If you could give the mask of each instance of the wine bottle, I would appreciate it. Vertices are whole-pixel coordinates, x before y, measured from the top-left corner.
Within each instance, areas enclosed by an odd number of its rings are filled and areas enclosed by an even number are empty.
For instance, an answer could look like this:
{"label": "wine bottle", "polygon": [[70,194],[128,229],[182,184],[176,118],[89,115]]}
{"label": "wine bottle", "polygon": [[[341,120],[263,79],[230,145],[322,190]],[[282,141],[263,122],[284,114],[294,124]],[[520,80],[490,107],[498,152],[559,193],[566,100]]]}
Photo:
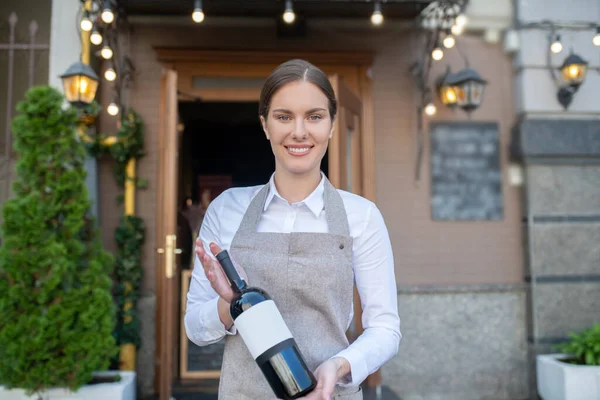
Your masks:
{"label": "wine bottle", "polygon": [[292,335],[283,318],[271,297],[262,289],[254,287],[249,287],[239,275],[231,260],[227,251],[223,250],[216,257],[230,282],[235,297],[230,304],[230,313],[239,334],[264,375],[277,398],[286,400],[301,397],[312,391],[316,385],[316,379],[306,365],[305,361]]}

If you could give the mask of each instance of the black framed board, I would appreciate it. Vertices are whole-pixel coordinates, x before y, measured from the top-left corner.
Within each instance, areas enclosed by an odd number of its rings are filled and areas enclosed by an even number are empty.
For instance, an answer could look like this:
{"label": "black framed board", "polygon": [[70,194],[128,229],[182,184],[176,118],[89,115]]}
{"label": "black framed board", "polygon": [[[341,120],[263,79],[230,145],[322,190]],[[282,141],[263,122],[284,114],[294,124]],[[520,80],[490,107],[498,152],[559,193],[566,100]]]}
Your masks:
{"label": "black framed board", "polygon": [[504,219],[501,167],[500,158],[499,127],[497,123],[483,122],[436,122],[430,124],[430,163],[431,185],[431,207],[432,219],[438,221],[465,221],[484,220],[491,221]]}

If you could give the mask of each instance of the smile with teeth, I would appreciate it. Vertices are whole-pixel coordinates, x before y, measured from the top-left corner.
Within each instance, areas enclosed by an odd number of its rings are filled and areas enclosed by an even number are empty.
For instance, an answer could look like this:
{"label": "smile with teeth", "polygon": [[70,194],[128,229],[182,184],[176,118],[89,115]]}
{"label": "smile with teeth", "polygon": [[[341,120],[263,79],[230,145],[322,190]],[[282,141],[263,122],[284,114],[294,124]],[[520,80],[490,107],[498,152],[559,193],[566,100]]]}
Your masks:
{"label": "smile with teeth", "polygon": [[295,147],[285,146],[289,153],[293,154],[294,155],[303,155],[307,153],[311,150],[312,146],[307,146],[299,147],[293,146]]}

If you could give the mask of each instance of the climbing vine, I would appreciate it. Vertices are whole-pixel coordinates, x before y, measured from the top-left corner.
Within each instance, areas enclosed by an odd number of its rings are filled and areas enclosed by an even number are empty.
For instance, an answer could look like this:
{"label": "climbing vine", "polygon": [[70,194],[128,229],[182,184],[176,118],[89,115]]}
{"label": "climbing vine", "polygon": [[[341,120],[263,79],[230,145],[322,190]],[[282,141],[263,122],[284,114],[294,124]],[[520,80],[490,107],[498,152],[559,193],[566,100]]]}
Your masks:
{"label": "climbing vine", "polygon": [[[139,295],[139,290],[143,275],[142,260],[142,247],[145,240],[145,224],[141,218],[133,215],[125,215],[120,218],[120,223],[115,232],[115,240],[118,248],[116,256],[115,269],[116,291],[115,295],[118,306],[118,320],[115,335],[118,345],[134,344],[136,348],[140,348],[140,324],[137,312],[137,302]],[[143,121],[134,110],[130,109],[121,116],[119,129],[115,135],[109,135],[97,134],[84,141],[90,155],[97,158],[107,155],[115,160],[114,172],[115,178],[119,186],[124,187],[127,179],[134,179],[137,188],[146,188],[147,184],[145,180],[127,177],[127,165],[130,160],[138,160],[145,155],[144,148]],[[81,111],[80,117],[82,121],[94,121],[101,108],[92,104]],[[119,195],[117,201],[122,202],[123,196]]]}

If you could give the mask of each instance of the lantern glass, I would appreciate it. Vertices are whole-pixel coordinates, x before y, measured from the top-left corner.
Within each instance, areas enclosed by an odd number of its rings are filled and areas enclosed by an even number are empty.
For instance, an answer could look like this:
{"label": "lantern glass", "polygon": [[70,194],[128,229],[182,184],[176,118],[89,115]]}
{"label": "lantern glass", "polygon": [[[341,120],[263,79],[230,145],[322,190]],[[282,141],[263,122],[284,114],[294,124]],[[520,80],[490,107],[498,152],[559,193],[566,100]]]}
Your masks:
{"label": "lantern glass", "polygon": [[485,87],[483,83],[476,81],[472,81],[468,83],[469,89],[470,105],[475,108],[479,107],[481,103]]}
{"label": "lantern glass", "polygon": [[98,85],[98,81],[84,75],[74,75],[63,78],[63,83],[65,95],[68,101],[73,104],[84,105],[92,103],[94,99]]}
{"label": "lantern glass", "polygon": [[457,95],[454,87],[448,85],[444,85],[440,87],[439,95],[440,93],[440,98],[443,104],[448,106],[455,105],[457,102]]}
{"label": "lantern glass", "polygon": [[565,65],[561,68],[561,72],[562,78],[564,82],[570,85],[577,85],[581,84],[584,80],[587,72],[587,64],[582,64],[575,63],[573,64],[569,64]]}
{"label": "lantern glass", "polygon": [[479,107],[482,101],[483,96],[485,88],[485,83],[473,80],[468,80],[458,85],[453,87],[456,94],[457,104],[462,108],[466,110],[472,110]]}

